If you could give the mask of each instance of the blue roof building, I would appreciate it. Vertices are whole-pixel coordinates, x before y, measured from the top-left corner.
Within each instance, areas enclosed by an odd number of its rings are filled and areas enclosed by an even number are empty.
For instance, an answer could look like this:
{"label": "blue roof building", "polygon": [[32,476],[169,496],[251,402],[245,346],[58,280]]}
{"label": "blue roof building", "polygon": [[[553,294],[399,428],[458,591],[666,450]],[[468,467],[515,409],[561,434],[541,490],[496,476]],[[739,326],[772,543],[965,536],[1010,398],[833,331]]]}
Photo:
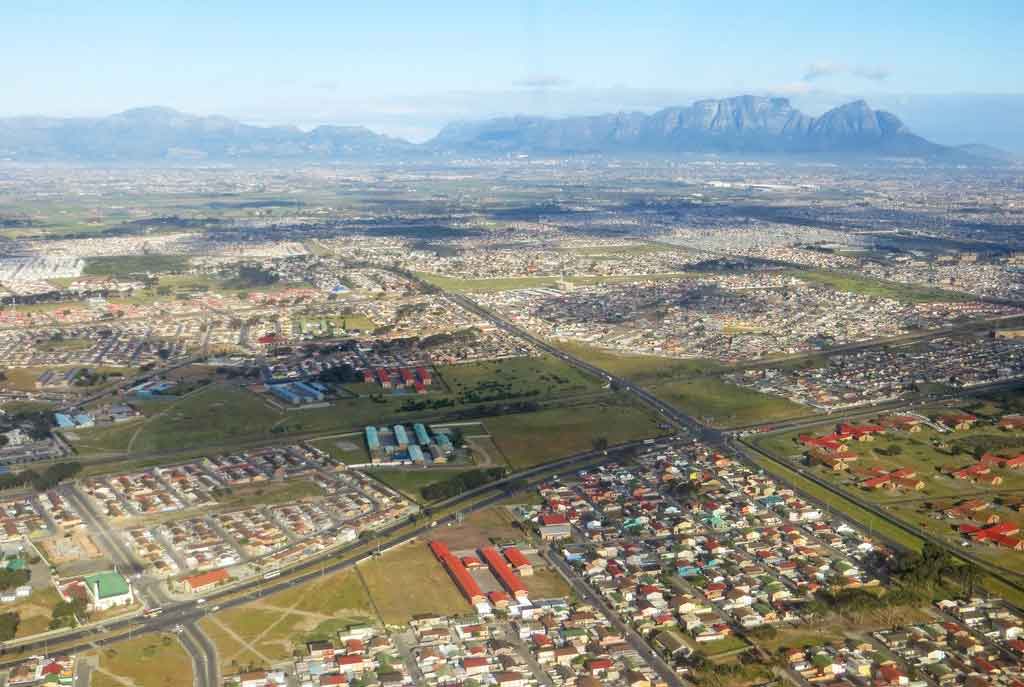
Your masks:
{"label": "blue roof building", "polygon": [[422,423],[415,423],[413,428],[417,441],[420,445],[429,445],[431,442],[425,427]]}
{"label": "blue roof building", "polygon": [[401,425],[395,425],[393,429],[394,429],[395,440],[398,446],[403,447],[407,446],[409,443],[408,437],[405,428]]}
{"label": "blue roof building", "polygon": [[366,439],[368,447],[371,451],[379,450],[381,446],[377,429],[372,426],[366,426],[365,431]]}

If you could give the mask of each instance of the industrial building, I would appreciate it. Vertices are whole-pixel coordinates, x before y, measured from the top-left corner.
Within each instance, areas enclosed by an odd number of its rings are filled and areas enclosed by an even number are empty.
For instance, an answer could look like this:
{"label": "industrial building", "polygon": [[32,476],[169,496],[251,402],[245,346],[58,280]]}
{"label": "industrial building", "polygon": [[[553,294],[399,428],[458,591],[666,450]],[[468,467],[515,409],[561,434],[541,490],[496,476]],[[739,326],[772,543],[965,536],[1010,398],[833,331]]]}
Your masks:
{"label": "industrial building", "polygon": [[482,556],[494,575],[506,590],[519,602],[527,603],[529,602],[527,589],[519,577],[511,569],[495,547],[484,547],[481,551]]}
{"label": "industrial building", "polygon": [[434,540],[429,543],[430,549],[438,560],[446,569],[456,585],[471,604],[475,606],[486,604],[486,598],[479,586],[459,559],[453,555],[445,543]]}

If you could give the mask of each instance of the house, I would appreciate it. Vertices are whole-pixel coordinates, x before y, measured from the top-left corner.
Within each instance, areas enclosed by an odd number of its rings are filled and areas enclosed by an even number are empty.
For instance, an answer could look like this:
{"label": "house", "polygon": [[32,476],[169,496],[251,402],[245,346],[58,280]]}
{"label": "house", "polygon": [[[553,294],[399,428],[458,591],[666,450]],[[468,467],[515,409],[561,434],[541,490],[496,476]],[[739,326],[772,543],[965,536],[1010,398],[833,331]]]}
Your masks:
{"label": "house", "polygon": [[194,594],[201,594],[209,591],[219,585],[226,583],[231,579],[225,568],[218,569],[188,577],[184,581],[184,585],[187,590]]}
{"label": "house", "polygon": [[936,421],[942,425],[954,431],[966,431],[972,428],[977,421],[977,417],[969,413],[963,412],[955,411],[942,414],[937,417]]}

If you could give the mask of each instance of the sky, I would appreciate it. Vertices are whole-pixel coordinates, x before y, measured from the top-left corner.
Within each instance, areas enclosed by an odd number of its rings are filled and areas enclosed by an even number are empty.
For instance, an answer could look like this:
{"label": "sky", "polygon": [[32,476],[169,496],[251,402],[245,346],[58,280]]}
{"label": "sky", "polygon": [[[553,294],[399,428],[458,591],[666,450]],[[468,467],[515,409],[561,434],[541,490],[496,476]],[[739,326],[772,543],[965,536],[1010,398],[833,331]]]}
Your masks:
{"label": "sky", "polygon": [[588,1],[417,2],[261,1],[18,1],[0,2],[0,115],[99,116],[138,106],[161,105],[199,114],[221,114],[258,124],[357,124],[418,141],[429,137],[448,121],[520,113],[556,116],[626,110],[649,111],[698,99],[747,93],[787,95],[812,115],[855,96],[897,107],[927,109],[928,98],[1010,97],[1012,103],[1024,102],[1024,1],[940,0],[733,2]]}

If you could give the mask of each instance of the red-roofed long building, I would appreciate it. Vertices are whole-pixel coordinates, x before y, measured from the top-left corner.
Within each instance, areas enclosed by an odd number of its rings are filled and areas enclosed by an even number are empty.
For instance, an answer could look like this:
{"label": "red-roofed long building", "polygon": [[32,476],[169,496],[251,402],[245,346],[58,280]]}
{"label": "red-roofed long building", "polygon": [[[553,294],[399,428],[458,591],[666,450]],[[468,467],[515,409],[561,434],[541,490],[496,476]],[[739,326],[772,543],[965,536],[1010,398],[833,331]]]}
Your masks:
{"label": "red-roofed long building", "polygon": [[513,572],[499,552],[493,547],[484,547],[481,551],[482,556],[495,576],[506,590],[519,601],[528,601],[528,593],[525,586],[517,575]]}
{"label": "red-roofed long building", "polygon": [[479,586],[459,559],[452,554],[445,543],[438,541],[431,541],[429,545],[430,549],[445,568],[457,586],[471,604],[476,605],[484,602],[486,598]]}

